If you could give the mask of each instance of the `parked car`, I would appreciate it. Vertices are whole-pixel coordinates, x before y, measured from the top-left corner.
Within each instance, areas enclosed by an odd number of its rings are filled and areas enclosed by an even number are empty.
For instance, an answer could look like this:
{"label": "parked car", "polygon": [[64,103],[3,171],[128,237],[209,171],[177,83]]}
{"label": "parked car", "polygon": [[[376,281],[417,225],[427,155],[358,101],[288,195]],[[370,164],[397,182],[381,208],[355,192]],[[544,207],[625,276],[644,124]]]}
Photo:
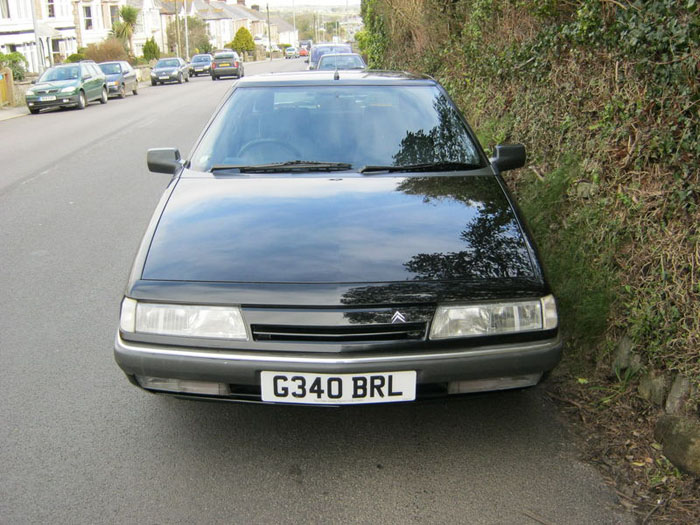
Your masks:
{"label": "parked car", "polygon": [[52,107],[76,107],[83,110],[90,101],[98,100],[103,104],[108,102],[108,95],[105,76],[101,69],[92,61],[80,61],[82,62],[55,66],[47,69],[30,89],[26,90],[25,99],[30,113],[35,114],[42,109]]}
{"label": "parked car", "polygon": [[343,70],[364,69],[367,67],[363,59],[359,54],[351,53],[330,53],[321,56],[318,63],[317,70]]}
{"label": "parked car", "polygon": [[204,399],[332,405],[410,401],[424,397],[533,386],[559,362],[562,347],[555,300],[538,259],[536,247],[499,173],[525,165],[523,145],[498,145],[490,160],[445,90],[433,79],[408,74],[346,71],[340,84],[332,72],[275,74],[244,78],[229,92],[186,161],[175,148],[148,150],[148,169],[174,176],[155,211],[137,254],[123,298],[114,358],[132,383],[151,392]]}
{"label": "parked car", "polygon": [[299,50],[299,55],[302,57],[308,57],[309,53],[309,52],[305,47],[301,47]]}
{"label": "parked car", "polygon": [[138,95],[138,81],[135,71],[127,61],[113,61],[109,62],[100,62],[99,67],[106,76],[106,82],[109,96],[117,96],[124,99],[127,91],[131,91],[134,95]]}
{"label": "parked car", "polygon": [[199,76],[200,74],[209,75],[211,74],[211,68],[212,58],[213,58],[211,54],[199,54],[192,57],[189,67],[190,76]]}
{"label": "parked car", "polygon": [[308,60],[309,64],[308,70],[316,69],[319,60],[324,54],[335,53],[352,53],[351,45],[341,44],[318,44],[312,46],[310,52],[310,56]]}
{"label": "parked car", "polygon": [[212,80],[216,80],[222,77],[229,76],[233,76],[240,78],[244,76],[244,66],[237,52],[228,50],[215,52],[211,68],[211,74]]}
{"label": "parked car", "polygon": [[299,51],[296,47],[292,46],[285,48],[285,59],[299,58]]}
{"label": "parked car", "polygon": [[177,82],[181,84],[189,81],[189,66],[186,61],[179,57],[172,58],[163,58],[158,60],[151,73],[151,84],[154,86],[158,84],[162,84],[168,82]]}

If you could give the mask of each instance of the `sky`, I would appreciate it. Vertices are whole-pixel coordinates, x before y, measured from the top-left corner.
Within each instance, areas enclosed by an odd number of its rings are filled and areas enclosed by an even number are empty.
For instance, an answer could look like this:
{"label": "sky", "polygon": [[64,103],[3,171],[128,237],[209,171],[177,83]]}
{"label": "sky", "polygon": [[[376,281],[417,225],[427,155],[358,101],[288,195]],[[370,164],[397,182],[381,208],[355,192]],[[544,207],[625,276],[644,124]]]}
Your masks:
{"label": "sky", "polygon": [[291,8],[293,4],[297,7],[306,6],[311,6],[315,7],[320,6],[326,7],[343,6],[347,5],[351,7],[360,5],[360,0],[333,0],[253,0],[246,0],[246,4],[249,8],[252,4],[257,3],[262,6],[269,4],[270,8],[287,7]]}

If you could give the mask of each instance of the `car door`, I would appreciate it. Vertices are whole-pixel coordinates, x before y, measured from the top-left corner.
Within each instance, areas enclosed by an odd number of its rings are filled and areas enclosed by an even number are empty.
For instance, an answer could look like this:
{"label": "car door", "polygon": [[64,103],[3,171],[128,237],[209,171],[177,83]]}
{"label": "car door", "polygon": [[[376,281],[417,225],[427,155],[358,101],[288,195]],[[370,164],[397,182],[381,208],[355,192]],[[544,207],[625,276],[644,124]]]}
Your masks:
{"label": "car door", "polygon": [[122,74],[124,81],[125,87],[127,91],[133,90],[137,88],[136,83],[136,74],[134,69],[126,62],[120,62]]}
{"label": "car door", "polygon": [[89,65],[93,72],[94,84],[95,94],[95,98],[101,98],[103,86],[106,88],[106,76],[99,67],[94,63],[89,64]]}
{"label": "car door", "polygon": [[87,63],[81,63],[80,67],[82,86],[88,101],[95,98],[94,91],[94,83],[95,81],[93,71],[89,67]]}

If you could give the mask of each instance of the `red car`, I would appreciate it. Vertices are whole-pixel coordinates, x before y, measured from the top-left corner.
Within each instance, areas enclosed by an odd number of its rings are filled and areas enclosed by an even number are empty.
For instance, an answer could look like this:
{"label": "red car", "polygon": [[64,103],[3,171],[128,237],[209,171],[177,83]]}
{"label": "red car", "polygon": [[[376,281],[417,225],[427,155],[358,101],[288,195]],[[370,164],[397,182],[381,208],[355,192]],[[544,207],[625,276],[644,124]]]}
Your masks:
{"label": "red car", "polygon": [[304,57],[309,55],[309,53],[307,49],[303,47],[302,46],[299,50],[299,56]]}

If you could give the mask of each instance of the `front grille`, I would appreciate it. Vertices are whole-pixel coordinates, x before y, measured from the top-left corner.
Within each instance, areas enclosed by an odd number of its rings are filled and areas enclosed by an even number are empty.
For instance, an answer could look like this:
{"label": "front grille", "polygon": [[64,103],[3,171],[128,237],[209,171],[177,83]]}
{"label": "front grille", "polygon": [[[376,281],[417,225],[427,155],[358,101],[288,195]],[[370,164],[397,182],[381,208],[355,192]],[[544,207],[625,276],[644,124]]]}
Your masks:
{"label": "front grille", "polygon": [[253,324],[251,328],[254,340],[259,341],[315,342],[333,342],[337,343],[350,342],[390,341],[403,340],[419,340],[424,338],[426,329],[426,322],[416,322],[412,323],[359,325],[327,326],[301,326]]}

